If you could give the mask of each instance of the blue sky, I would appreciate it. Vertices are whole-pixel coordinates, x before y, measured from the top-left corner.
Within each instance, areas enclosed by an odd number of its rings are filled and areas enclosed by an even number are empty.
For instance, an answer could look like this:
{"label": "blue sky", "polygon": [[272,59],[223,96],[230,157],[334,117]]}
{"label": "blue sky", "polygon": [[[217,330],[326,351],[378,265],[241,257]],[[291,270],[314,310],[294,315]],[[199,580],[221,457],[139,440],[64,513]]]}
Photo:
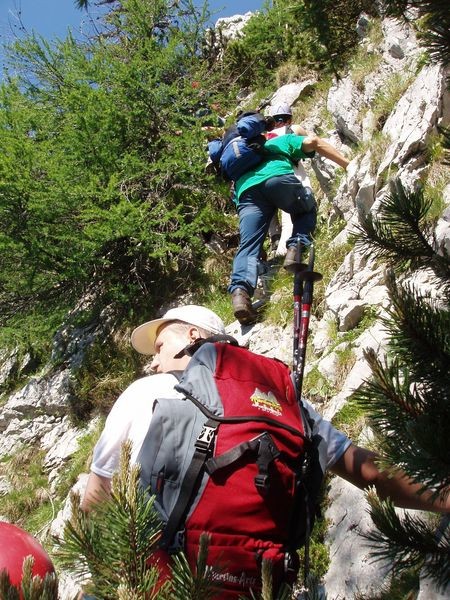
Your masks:
{"label": "blue sky", "polygon": [[[86,13],[75,8],[74,0],[0,0],[0,43],[11,41],[15,33],[19,32],[22,25],[29,31],[33,30],[49,40],[55,37],[64,37],[69,26],[76,32],[83,31],[83,24],[86,20]],[[219,11],[216,18],[257,10],[262,4],[264,0],[210,0],[210,6]],[[96,0],[92,0],[91,14],[95,17],[97,12],[94,5]]]}

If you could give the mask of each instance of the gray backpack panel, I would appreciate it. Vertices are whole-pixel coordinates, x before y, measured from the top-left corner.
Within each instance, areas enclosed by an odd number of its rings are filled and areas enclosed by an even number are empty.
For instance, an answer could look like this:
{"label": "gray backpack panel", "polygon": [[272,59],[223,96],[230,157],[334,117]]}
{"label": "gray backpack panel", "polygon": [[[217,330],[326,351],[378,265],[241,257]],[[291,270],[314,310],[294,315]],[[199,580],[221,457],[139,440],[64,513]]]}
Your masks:
{"label": "gray backpack panel", "polygon": [[[141,465],[141,485],[151,493],[156,495],[155,505],[164,521],[167,520],[176,502],[185,473],[191,462],[195,449],[195,443],[207,419],[199,409],[189,400],[177,398],[162,398],[155,401],[151,423],[136,461]],[[189,392],[213,413],[223,417],[223,407],[214,380],[213,374],[215,370],[215,349],[213,344],[205,344],[194,355],[176,387]]]}

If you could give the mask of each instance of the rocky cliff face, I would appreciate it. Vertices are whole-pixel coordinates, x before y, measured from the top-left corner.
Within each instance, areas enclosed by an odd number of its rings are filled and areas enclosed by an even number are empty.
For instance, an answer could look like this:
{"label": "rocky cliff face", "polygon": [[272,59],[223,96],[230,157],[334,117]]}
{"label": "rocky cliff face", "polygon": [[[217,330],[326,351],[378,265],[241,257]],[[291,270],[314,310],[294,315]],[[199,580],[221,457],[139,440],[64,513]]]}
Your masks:
{"label": "rocky cliff face", "polygon": [[[450,119],[450,94],[445,88],[445,71],[438,65],[423,64],[412,30],[389,19],[383,20],[379,37],[375,42],[368,34],[368,20],[363,16],[358,24],[361,56],[371,59],[371,68],[362,74],[351,73],[330,88],[327,98],[308,115],[306,128],[325,127],[328,139],[345,153],[353,156],[346,175],[332,193],[337,174],[335,166],[327,161],[315,159],[313,167],[327,203],[329,224],[343,218],[345,226],[332,242],[332,248],[338,249],[344,245],[361,216],[376,210],[381,199],[386,195],[388,178],[394,174],[410,189],[422,184],[431,173],[427,150],[439,125],[448,126]],[[315,358],[307,367],[307,371],[315,370],[335,393],[318,408],[331,419],[370,374],[362,350],[370,348],[382,355],[386,342],[386,333],[375,317],[364,329],[361,324],[369,306],[373,316],[381,316],[389,305],[383,266],[366,259],[355,249],[351,249],[327,286],[323,317],[313,322],[310,336]],[[63,359],[58,367],[49,366],[27,380],[25,385],[7,397],[0,410],[0,458],[17,453],[30,444],[44,452],[43,464],[48,476],[48,488],[50,495],[63,475],[67,461],[76,450],[80,439],[89,430],[73,427],[67,416],[69,403],[76,401],[77,390],[74,385],[73,370],[83,359],[85,348],[108,331],[108,318],[106,314],[96,326],[62,331],[55,337],[55,349]],[[357,590],[369,593],[378,589],[380,580],[386,573],[386,566],[369,564],[368,549],[357,533],[371,527],[366,513],[362,494],[345,482],[336,480],[331,483],[329,517],[330,523],[329,537],[331,566],[324,583],[329,599],[353,598]],[[227,331],[252,350],[290,362],[292,351],[291,327],[266,326],[261,323],[245,330],[233,322]],[[31,369],[31,358],[20,359],[13,353],[0,357],[0,385],[6,390],[12,378],[25,380]],[[450,251],[450,187],[447,170],[447,186],[442,185],[445,208],[435,232],[440,246]],[[276,91],[276,100],[297,104],[314,86],[313,80],[290,83]],[[49,525],[53,534],[60,535],[67,508]],[[0,478],[0,495],[11,490],[11,482],[4,473]],[[60,598],[71,598],[74,589],[63,579]],[[436,592],[424,587],[422,598],[439,598]],[[420,274],[421,285],[429,286],[431,281],[426,272]],[[326,126],[321,116],[325,108],[333,121]],[[345,350],[352,357],[342,369],[342,355]]]}

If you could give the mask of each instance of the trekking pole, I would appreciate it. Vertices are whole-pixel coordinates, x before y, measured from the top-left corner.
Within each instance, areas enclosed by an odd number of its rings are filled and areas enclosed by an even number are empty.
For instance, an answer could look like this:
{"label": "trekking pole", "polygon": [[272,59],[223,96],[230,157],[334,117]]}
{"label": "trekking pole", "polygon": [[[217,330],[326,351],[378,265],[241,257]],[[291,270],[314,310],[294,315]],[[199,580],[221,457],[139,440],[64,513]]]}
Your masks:
{"label": "trekking pole", "polygon": [[[294,272],[294,311],[294,322],[293,327],[294,331],[293,342],[293,370],[298,398],[301,399],[306,355],[306,349],[313,296],[313,283],[322,279],[322,275],[314,270],[314,261],[315,255],[314,246],[312,243],[309,247],[309,258],[307,266],[298,261],[295,265],[290,265],[289,270]],[[301,242],[297,240],[297,257],[300,257],[301,246]]]}
{"label": "trekking pole", "polygon": [[[313,243],[309,247],[309,257],[307,265],[300,262],[301,250],[301,243],[298,239],[296,251],[296,262],[288,267],[289,271],[294,272],[294,325],[293,348],[293,369],[296,392],[299,405],[301,405],[303,381],[306,355],[306,349],[313,296],[313,283],[322,279],[322,275],[314,270],[314,263],[315,253]],[[304,590],[308,590],[308,579],[310,567],[309,538],[311,531],[311,517],[308,507],[308,492],[307,487],[303,487],[304,499],[307,508],[305,518]],[[304,474],[309,467],[307,459],[302,468]]]}

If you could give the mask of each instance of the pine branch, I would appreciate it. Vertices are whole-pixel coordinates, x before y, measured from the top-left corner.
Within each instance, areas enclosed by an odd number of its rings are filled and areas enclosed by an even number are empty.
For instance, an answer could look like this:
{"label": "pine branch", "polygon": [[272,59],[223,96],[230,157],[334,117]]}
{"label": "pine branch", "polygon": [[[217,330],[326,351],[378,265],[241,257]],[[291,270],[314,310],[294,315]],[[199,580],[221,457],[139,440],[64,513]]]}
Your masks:
{"label": "pine branch", "polygon": [[[282,584],[275,598],[273,592],[272,562],[266,558],[262,560],[261,574],[262,586],[261,593],[257,595],[254,591],[250,590],[250,597],[254,600],[291,600],[293,597],[292,588],[287,584]],[[314,596],[309,594],[309,590],[307,591],[295,596],[298,600],[316,600]],[[315,588],[316,581],[310,573],[311,578],[309,582],[311,585],[311,589]],[[240,597],[240,600],[247,600],[247,595]],[[326,600],[326,598],[322,598],[322,600]]]}
{"label": "pine branch", "polygon": [[406,192],[399,180],[392,183],[390,192],[380,204],[377,214],[370,213],[362,219],[357,228],[356,245],[359,251],[367,257],[374,257],[388,262],[395,269],[430,267],[434,269],[438,276],[448,278],[450,274],[450,257],[439,255],[435,250],[436,244],[432,228],[426,221],[432,200],[425,200],[422,190]]}
{"label": "pine branch", "polygon": [[22,573],[22,580],[20,586],[20,593],[18,588],[12,584],[6,569],[0,570],[0,600],[57,600],[58,596],[58,583],[55,573],[47,573],[42,579],[39,575],[33,576],[32,570],[34,562],[34,558],[30,555],[25,558],[23,562]]}
{"label": "pine branch", "polygon": [[445,586],[450,578],[450,531],[444,531],[439,539],[432,527],[421,518],[414,517],[407,513],[401,520],[397,514],[393,505],[389,500],[381,501],[373,490],[366,495],[370,505],[370,515],[378,530],[364,535],[372,544],[374,549],[371,553],[375,560],[388,560],[393,572],[400,573],[410,569],[420,569],[426,577],[431,577],[440,586]]}
{"label": "pine branch", "polygon": [[421,292],[410,283],[401,285],[396,282],[391,271],[387,277],[387,285],[391,301],[391,306],[388,319],[383,319],[383,323],[390,336],[389,346],[394,355],[401,356],[402,360],[411,370],[413,379],[423,382],[432,381],[444,394],[448,388],[448,374],[450,370],[450,313],[450,287],[448,281],[439,287],[440,298],[432,298],[429,294]]}
{"label": "pine branch", "polygon": [[417,394],[417,388],[411,384],[408,368],[400,368],[396,359],[381,361],[372,350],[364,353],[373,373],[373,379],[354,394],[354,398],[367,411],[371,425],[380,439],[379,442],[383,468],[389,469],[391,464],[406,472],[414,481],[434,490],[436,496],[445,493],[445,489],[450,483],[450,443],[447,428],[450,417],[449,411],[448,394],[438,402],[432,391],[428,394]]}
{"label": "pine branch", "polygon": [[271,562],[267,560],[263,560],[262,565],[262,587],[261,600],[272,600],[273,596],[273,585],[272,570],[272,566]]}
{"label": "pine branch", "polygon": [[85,588],[96,596],[104,598],[116,598],[119,587],[123,597],[144,596],[150,600],[157,597],[162,600],[166,597],[168,585],[159,585],[159,570],[155,567],[149,567],[146,562],[154,550],[160,535],[161,523],[152,499],[139,486],[139,466],[130,467],[131,447],[128,443],[123,445],[119,473],[113,477],[111,497],[101,500],[88,514],[81,510],[79,497],[73,496],[73,514],[65,529],[65,541],[59,553],[62,562],[70,567],[84,579],[90,576],[92,582]]}
{"label": "pine branch", "polygon": [[179,553],[173,557],[171,600],[211,600],[217,597],[221,587],[220,582],[217,577],[220,573],[220,569],[216,564],[213,568],[206,563],[208,550],[209,538],[207,534],[200,535],[199,549],[196,566],[193,573],[190,567],[186,557],[184,553]]}

